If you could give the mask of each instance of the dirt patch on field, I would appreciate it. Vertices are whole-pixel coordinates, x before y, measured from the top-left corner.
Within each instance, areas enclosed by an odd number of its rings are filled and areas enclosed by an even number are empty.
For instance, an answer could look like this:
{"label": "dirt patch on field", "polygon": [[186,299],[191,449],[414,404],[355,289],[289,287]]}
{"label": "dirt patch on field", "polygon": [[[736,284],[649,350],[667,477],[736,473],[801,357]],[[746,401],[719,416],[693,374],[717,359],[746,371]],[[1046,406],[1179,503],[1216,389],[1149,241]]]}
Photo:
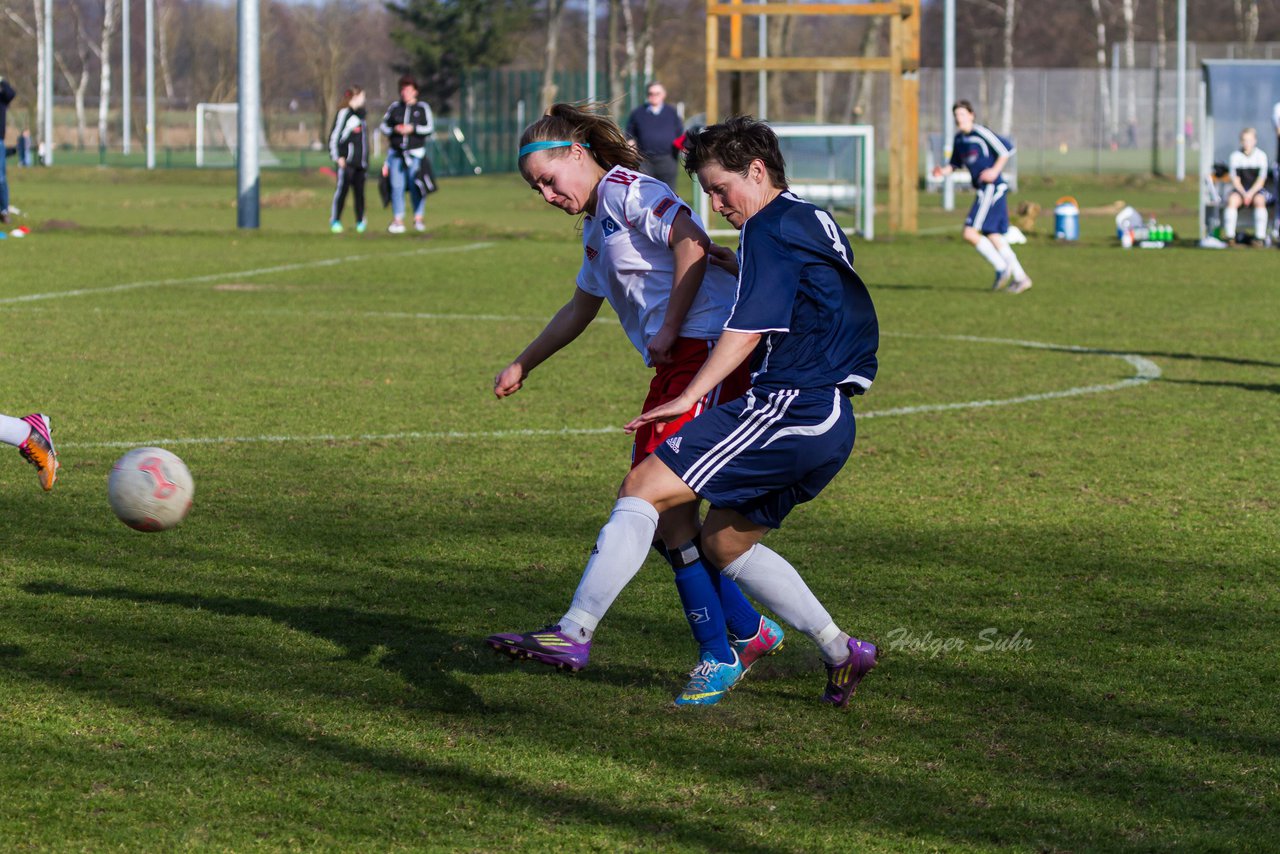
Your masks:
{"label": "dirt patch on field", "polygon": [[307,207],[314,202],[316,195],[314,191],[307,189],[286,189],[263,195],[261,202],[262,206],[267,208],[286,209]]}
{"label": "dirt patch on field", "polygon": [[77,230],[82,227],[74,221],[54,219],[45,221],[41,227],[44,230],[52,231],[71,230]]}

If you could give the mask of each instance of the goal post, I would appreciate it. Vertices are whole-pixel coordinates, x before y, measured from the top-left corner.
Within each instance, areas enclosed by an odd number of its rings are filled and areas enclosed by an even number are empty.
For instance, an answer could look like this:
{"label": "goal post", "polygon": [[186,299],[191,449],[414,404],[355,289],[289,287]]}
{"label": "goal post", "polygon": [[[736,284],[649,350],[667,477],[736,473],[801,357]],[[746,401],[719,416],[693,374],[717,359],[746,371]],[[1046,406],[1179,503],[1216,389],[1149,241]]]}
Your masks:
{"label": "goal post", "polygon": [[[874,239],[875,193],[875,130],[869,125],[809,124],[769,124],[779,139],[779,147],[785,161],[790,191],[821,207],[852,212],[855,226],[842,229],[848,234],[857,234],[868,240]],[[711,213],[707,196],[695,186],[698,197],[698,212],[704,223],[708,224]],[[710,231],[711,236],[728,236],[737,232],[723,229]]]}
{"label": "goal post", "polygon": [[[237,145],[239,108],[237,103],[219,103],[201,102],[196,105],[195,156],[197,167],[229,167],[235,164],[235,154]],[[280,162],[271,150],[260,130],[258,151],[260,164],[264,166],[278,166]],[[258,127],[264,127],[260,119]]]}

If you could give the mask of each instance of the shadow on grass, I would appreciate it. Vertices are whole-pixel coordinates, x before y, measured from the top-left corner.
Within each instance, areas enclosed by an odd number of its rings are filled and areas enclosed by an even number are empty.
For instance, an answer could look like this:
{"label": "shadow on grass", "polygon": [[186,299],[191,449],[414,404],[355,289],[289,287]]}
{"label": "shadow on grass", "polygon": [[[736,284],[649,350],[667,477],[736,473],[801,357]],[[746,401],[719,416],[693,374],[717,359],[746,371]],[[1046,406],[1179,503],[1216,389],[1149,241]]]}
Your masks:
{"label": "shadow on grass", "polygon": [[[344,650],[343,661],[360,662],[376,657],[378,666],[394,672],[428,698],[430,707],[446,713],[464,714],[486,710],[485,701],[451,675],[456,672],[494,673],[508,670],[513,663],[484,645],[481,637],[458,637],[441,631],[429,622],[398,614],[327,605],[287,605],[260,599],[171,592],[150,592],[118,587],[88,588],[53,582],[31,582],[19,588],[32,595],[112,600],[137,604],[174,607],[232,617],[263,618],[331,642]],[[532,673],[544,671],[548,678],[574,679],[610,685],[620,688],[675,684],[675,677],[654,676],[652,670],[623,664],[591,669],[569,676],[535,664],[527,664]]]}
{"label": "shadow on grass", "polygon": [[1237,382],[1210,380],[1198,380],[1174,379],[1163,377],[1156,382],[1165,383],[1211,387],[1234,388],[1246,391],[1280,394],[1280,383],[1259,383]]}

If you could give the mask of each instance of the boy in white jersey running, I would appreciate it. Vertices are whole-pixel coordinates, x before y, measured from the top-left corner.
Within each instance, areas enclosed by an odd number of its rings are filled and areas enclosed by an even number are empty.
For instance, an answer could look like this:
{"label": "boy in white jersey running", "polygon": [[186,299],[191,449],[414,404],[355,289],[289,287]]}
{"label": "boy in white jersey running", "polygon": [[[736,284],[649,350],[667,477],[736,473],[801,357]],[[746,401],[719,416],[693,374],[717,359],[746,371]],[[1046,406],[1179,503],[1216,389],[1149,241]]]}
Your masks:
{"label": "boy in white jersey running", "polygon": [[[626,334],[655,374],[642,412],[678,398],[712,352],[735,299],[736,281],[725,270],[707,266],[710,242],[696,216],[667,185],[638,172],[640,157],[611,119],[560,103],[523,133],[519,155],[522,175],[547,203],[583,220],[583,260],[573,296],[522,353],[495,378],[494,393],[501,399],[518,391],[531,371],[585,331],[606,299],[618,316]],[[691,504],[662,515],[653,544],[671,564],[687,619],[700,647],[700,657],[743,669],[761,656],[775,652],[782,646],[782,628],[754,609],[734,584],[703,564],[700,552],[697,504]],[[557,625],[533,632],[492,634],[486,641],[491,647],[512,656],[575,671],[586,665],[594,632],[600,619],[635,572],[585,571],[570,607]],[[750,383],[743,363],[689,405],[680,416],[664,426],[652,423],[636,433],[632,465],[638,465],[684,424],[706,409],[741,395]],[[716,703],[724,692],[710,690],[696,676],[676,701],[679,705]]]}
{"label": "boy in white jersey running", "polygon": [[1272,203],[1272,193],[1265,187],[1269,174],[1268,159],[1264,151],[1257,147],[1257,134],[1255,128],[1245,128],[1240,135],[1241,148],[1230,155],[1228,162],[1228,169],[1231,185],[1223,218],[1225,235],[1229,243],[1235,243],[1237,235],[1237,220],[1240,207],[1252,208],[1254,220],[1254,238],[1258,245],[1269,245],[1270,239],[1267,233],[1267,207]]}

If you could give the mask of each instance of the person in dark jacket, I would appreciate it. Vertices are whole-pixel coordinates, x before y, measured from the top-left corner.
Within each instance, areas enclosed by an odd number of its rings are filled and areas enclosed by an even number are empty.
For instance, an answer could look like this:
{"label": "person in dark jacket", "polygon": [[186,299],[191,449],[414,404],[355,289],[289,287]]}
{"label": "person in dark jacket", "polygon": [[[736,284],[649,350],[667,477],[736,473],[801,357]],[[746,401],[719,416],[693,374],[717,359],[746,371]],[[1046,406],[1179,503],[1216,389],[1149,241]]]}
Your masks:
{"label": "person in dark jacket", "polygon": [[678,171],[678,151],[674,143],[683,133],[683,124],[675,109],[665,103],[666,91],[662,84],[655,81],[647,86],[647,105],[636,109],[631,113],[626,128],[627,136],[631,138],[644,158],[642,171],[674,188],[676,183]]}
{"label": "person in dark jacket", "polygon": [[338,111],[329,139],[329,152],[337,167],[336,187],[331,208],[330,229],[332,233],[342,233],[341,217],[348,189],[352,190],[356,221],[356,231],[363,234],[366,230],[365,209],[365,183],[369,160],[368,129],[365,112],[366,95],[361,87],[353,86],[347,90],[344,104]]}
{"label": "person in dark jacket", "polygon": [[426,141],[434,130],[433,114],[428,104],[418,100],[419,92],[413,76],[405,75],[399,79],[400,98],[389,106],[379,129],[388,139],[388,154],[383,166],[383,174],[390,178],[393,219],[387,230],[394,234],[404,233],[404,194],[408,190],[413,204],[414,228],[420,232],[424,231],[425,196],[415,181],[426,153]]}
{"label": "person in dark jacket", "polygon": [[[0,152],[4,149],[3,141],[6,133],[6,117],[8,106],[17,94],[8,81],[0,75]],[[0,223],[7,223],[9,219],[9,192],[7,182],[5,156],[0,156]]]}

